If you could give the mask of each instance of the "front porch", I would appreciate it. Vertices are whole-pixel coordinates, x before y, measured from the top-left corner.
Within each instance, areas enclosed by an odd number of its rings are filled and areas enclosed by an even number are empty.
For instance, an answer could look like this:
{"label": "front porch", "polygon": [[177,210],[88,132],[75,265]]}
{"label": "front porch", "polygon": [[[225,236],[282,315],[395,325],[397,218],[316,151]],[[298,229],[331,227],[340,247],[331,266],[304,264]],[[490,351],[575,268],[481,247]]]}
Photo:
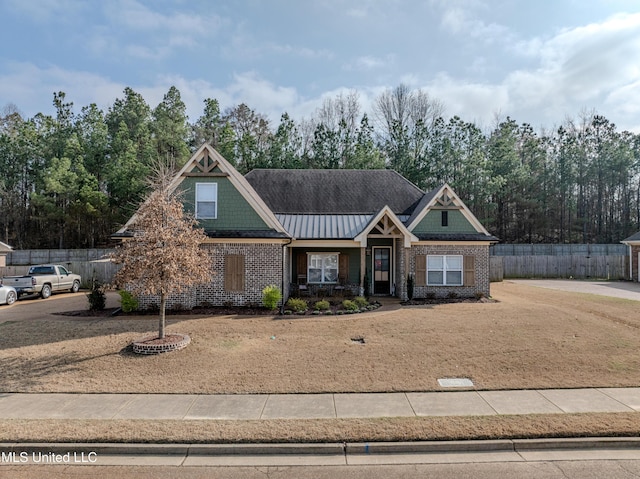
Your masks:
{"label": "front porch", "polygon": [[405,277],[406,251],[401,241],[390,238],[369,238],[366,247],[339,248],[325,247],[295,247],[290,249],[290,270],[288,271],[291,297],[318,297],[389,296],[401,296],[406,290]]}

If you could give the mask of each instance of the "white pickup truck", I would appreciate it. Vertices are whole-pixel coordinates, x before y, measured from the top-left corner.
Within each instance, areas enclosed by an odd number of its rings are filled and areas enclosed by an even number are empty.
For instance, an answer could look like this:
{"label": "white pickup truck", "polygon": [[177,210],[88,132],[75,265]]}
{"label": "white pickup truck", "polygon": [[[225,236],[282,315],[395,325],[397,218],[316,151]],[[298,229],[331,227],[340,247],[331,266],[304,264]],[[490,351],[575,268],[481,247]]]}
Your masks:
{"label": "white pickup truck", "polygon": [[69,271],[64,267],[60,265],[39,265],[35,266],[31,266],[26,276],[11,276],[2,278],[2,284],[15,288],[18,297],[29,294],[39,294],[44,299],[48,298],[53,292],[58,291],[69,290],[74,293],[79,291],[81,280],[80,276]]}

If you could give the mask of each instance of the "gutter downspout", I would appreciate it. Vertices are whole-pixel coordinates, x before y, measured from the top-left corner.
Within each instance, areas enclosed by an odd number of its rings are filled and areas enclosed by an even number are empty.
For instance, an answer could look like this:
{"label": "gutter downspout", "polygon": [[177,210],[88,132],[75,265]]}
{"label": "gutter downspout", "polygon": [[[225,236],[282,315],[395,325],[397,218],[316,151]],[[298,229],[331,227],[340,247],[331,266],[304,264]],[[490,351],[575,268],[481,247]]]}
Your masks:
{"label": "gutter downspout", "polygon": [[288,243],[282,243],[281,264],[281,273],[282,271],[281,280],[281,290],[283,294],[281,301],[280,311],[280,315],[284,315],[284,308],[286,300],[284,296],[285,286],[285,278],[286,274],[285,267],[285,248],[292,243],[295,238],[290,238]]}

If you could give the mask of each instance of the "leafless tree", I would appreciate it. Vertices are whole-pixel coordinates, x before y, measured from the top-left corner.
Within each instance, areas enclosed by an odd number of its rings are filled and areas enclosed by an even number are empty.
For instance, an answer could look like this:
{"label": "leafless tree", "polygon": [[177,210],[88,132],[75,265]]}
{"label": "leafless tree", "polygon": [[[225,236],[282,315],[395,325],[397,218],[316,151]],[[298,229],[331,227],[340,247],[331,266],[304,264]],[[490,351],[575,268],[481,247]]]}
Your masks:
{"label": "leafless tree", "polygon": [[429,128],[444,112],[444,104],[440,101],[430,97],[426,90],[412,90],[405,84],[400,84],[397,88],[385,90],[376,100],[374,107],[374,117],[379,130],[384,137],[391,137],[394,130],[412,132],[417,124],[421,123]]}
{"label": "leafless tree", "polygon": [[180,197],[171,184],[172,177],[170,168],[160,165],[151,192],[143,203],[130,223],[129,228],[133,233],[132,237],[123,241],[112,256],[112,261],[123,266],[115,275],[114,282],[117,287],[125,286],[136,294],[160,295],[159,339],[165,338],[165,314],[167,297],[173,293],[179,293],[195,285],[210,281],[212,273],[212,258],[199,247],[207,237],[204,231],[196,227],[197,221],[191,216],[185,213]]}

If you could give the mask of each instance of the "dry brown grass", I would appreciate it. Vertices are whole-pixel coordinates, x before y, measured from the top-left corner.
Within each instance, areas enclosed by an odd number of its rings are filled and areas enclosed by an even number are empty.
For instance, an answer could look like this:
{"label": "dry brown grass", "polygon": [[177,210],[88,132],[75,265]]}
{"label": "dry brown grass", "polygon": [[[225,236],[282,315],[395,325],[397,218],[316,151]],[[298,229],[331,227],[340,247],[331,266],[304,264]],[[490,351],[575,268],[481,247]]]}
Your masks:
{"label": "dry brown grass", "polygon": [[447,417],[423,417],[401,418],[234,421],[132,420],[0,420],[0,442],[107,442],[142,443],[265,443],[350,442],[453,440],[599,436],[603,437],[622,436],[637,436],[640,431],[637,413],[533,415],[509,416]]}
{"label": "dry brown grass", "polygon": [[[168,318],[168,332],[189,333],[193,343],[183,351],[152,357],[139,357],[125,351],[130,341],[157,330],[156,317],[76,318],[60,316],[0,323],[0,390],[7,392],[222,393],[299,393],[439,390],[438,377],[470,377],[478,389],[639,386],[640,382],[640,311],[639,302],[549,290],[505,282],[491,286],[496,303],[451,304],[404,308],[398,311],[335,317],[204,317],[182,316]],[[365,345],[352,343],[351,337],[365,337]]]}

